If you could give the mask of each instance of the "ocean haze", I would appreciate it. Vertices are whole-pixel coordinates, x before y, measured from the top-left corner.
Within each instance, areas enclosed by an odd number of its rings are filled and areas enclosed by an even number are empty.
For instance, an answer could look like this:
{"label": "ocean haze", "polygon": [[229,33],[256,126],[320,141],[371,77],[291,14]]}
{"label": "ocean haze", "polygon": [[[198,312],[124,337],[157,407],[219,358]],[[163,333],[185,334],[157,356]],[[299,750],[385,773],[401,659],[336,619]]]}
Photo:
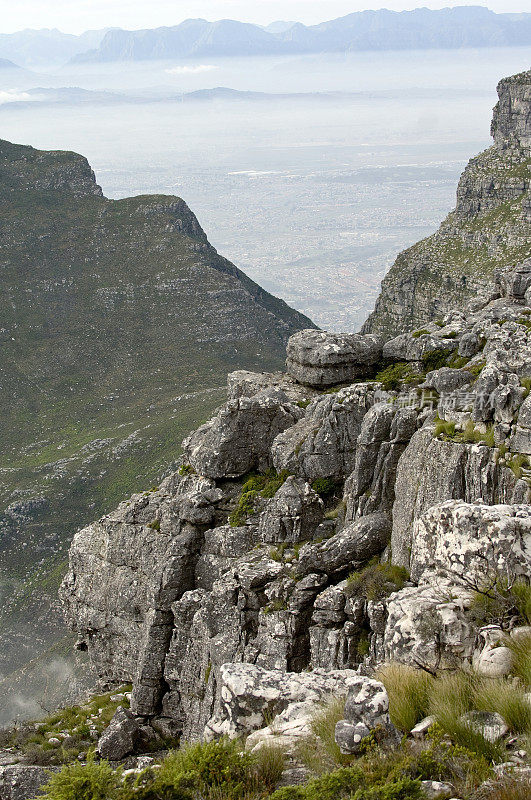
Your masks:
{"label": "ocean haze", "polygon": [[[117,198],[143,193],[178,193],[198,215],[214,245],[255,280],[327,329],[358,330],[373,306],[382,278],[400,250],[432,232],[454,204],[456,180],[468,158],[489,144],[488,129],[498,78],[524,69],[530,61],[527,48],[473,50],[228,59],[191,62],[166,61],[124,65],[78,65],[43,75],[30,75],[29,82],[17,84],[26,91],[44,84],[120,94],[120,102],[83,100],[50,104],[34,102],[0,106],[3,136],[42,148],[72,149],[87,155],[107,196]],[[202,102],[180,102],[174,98],[180,93],[202,92]],[[207,90],[222,85],[241,92],[264,93],[251,96]],[[0,82],[2,91],[17,89],[3,73]],[[278,93],[299,95],[294,98],[273,96]]]}

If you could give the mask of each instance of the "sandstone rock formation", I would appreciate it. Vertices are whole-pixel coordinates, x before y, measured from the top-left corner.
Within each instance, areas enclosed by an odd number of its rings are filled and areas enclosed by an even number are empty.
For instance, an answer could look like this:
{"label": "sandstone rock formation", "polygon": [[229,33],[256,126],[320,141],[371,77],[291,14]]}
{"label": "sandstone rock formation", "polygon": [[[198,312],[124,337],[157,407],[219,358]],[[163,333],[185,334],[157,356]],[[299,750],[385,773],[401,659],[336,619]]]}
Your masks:
{"label": "sandstone rock formation", "polygon": [[[369,368],[366,353],[374,347],[373,336],[342,352],[336,382],[363,369],[365,381],[322,391],[332,377],[264,375],[241,372],[229,376],[229,400],[217,416],[185,441],[182,467],[156,490],[138,495],[74,537],[62,595],[68,618],[106,685],[133,680],[132,710],[142,724],[170,725],[186,739],[252,733],[252,747],[281,735],[291,742],[308,730],[309,705],[325,695],[351,692],[337,738],[345,752],[355,752],[362,738],[376,725],[393,736],[380,686],[361,674],[388,660],[434,669],[440,665],[481,664],[485,675],[504,669],[502,655],[470,614],[473,588],[494,575],[529,577],[531,562],[531,465],[528,459],[528,392],[531,375],[531,307],[526,305],[525,268],[519,265],[499,277],[496,296],[473,311],[456,310],[424,330],[398,336],[382,349],[387,360]],[[288,349],[293,355],[305,341],[304,365],[321,364],[330,338],[298,333]],[[310,339],[318,344],[315,359],[310,352]]]}
{"label": "sandstone rock formation", "polygon": [[497,270],[521,263],[531,255],[530,241],[531,207],[530,185],[531,145],[531,70],[501,81],[498,86],[499,101],[494,110],[492,133],[495,142],[493,146],[470,161],[461,178],[457,193],[457,205],[435,234],[400,254],[382,284],[382,290],[373,313],[364,326],[363,331],[391,336],[444,316],[448,311],[476,298],[487,299],[495,288]]}

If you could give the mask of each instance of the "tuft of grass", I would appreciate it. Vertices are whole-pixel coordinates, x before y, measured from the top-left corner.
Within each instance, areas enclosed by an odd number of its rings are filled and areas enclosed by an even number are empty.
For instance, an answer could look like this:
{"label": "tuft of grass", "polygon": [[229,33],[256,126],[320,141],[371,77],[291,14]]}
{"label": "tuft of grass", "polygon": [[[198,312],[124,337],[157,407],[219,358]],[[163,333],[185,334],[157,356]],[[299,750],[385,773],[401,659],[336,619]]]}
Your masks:
{"label": "tuft of grass", "polygon": [[473,688],[473,704],[476,709],[482,711],[490,711],[499,713],[513,733],[518,734],[531,733],[531,705],[526,698],[523,690],[508,679],[487,679],[477,679]]}
{"label": "tuft of grass", "polygon": [[425,335],[429,335],[431,333],[426,329],[423,329],[415,331],[410,335],[415,339]]}
{"label": "tuft of grass", "polygon": [[520,379],[520,384],[525,390],[524,399],[526,399],[529,395],[531,391],[531,377],[525,377]]}
{"label": "tuft of grass", "polygon": [[531,796],[531,776],[527,775],[508,775],[494,781],[486,783],[475,796],[475,800],[528,800]]}
{"label": "tuft of grass", "polygon": [[422,357],[422,364],[425,372],[430,372],[446,366],[449,359],[456,354],[456,351],[452,349],[442,349],[436,350],[427,351]]}
{"label": "tuft of grass", "polygon": [[251,516],[255,513],[256,507],[256,502],[259,497],[267,499],[272,498],[288,478],[290,474],[286,469],[279,473],[274,470],[270,470],[263,474],[252,474],[247,476],[243,484],[241,493],[236,506],[229,516],[229,524],[233,527],[243,526]]}
{"label": "tuft of grass", "polygon": [[474,710],[474,676],[458,671],[438,677],[431,685],[429,713],[434,716],[439,726],[451,739],[455,743],[483,757],[489,762],[498,763],[506,760],[507,755],[505,747],[502,742],[490,742],[469,722],[462,719],[463,715]]}
{"label": "tuft of grass", "polygon": [[402,589],[409,577],[407,569],[401,566],[379,563],[377,557],[360,571],[351,573],[348,577],[346,590],[347,594],[362,597],[369,601],[378,600],[388,596],[393,592]]}
{"label": "tuft of grass", "polygon": [[441,419],[437,416],[435,420],[435,424],[434,435],[435,438],[443,437],[447,437],[453,439],[456,433],[456,423],[452,421],[446,421]]}
{"label": "tuft of grass", "polygon": [[512,670],[512,674],[519,678],[522,683],[528,690],[531,689],[531,633],[514,636],[508,636],[504,638],[503,644],[511,650],[513,657]]}
{"label": "tuft of grass", "polygon": [[423,375],[415,372],[412,368],[411,364],[407,362],[398,362],[388,366],[377,373],[374,380],[382,383],[383,387],[385,391],[393,391],[399,389],[402,384],[409,384],[420,383],[423,379]]}
{"label": "tuft of grass", "polygon": [[430,694],[434,681],[433,676],[422,670],[396,663],[383,666],[376,676],[384,685],[389,696],[391,720],[398,729],[405,733],[409,733],[415,725],[428,715],[430,704]]}
{"label": "tuft of grass", "polygon": [[285,768],[286,760],[286,755],[281,746],[273,744],[266,744],[259,749],[253,756],[254,760],[254,771],[256,775],[257,785],[271,791],[277,786],[281,779]]}

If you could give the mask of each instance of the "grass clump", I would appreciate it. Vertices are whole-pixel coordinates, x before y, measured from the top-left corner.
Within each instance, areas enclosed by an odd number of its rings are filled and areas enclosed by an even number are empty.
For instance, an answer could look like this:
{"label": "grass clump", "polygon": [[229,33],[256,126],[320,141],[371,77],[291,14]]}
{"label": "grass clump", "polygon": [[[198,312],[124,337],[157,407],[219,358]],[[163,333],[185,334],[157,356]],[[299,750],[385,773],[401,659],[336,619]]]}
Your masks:
{"label": "grass clump", "polygon": [[531,796],[531,776],[513,776],[509,775],[489,783],[481,789],[475,797],[475,800],[528,800]]}
{"label": "grass clump", "polygon": [[474,376],[478,377],[486,365],[486,361],[481,361],[471,365],[464,368]]}
{"label": "grass clump", "polygon": [[377,677],[384,685],[389,696],[391,721],[403,733],[409,733],[415,725],[428,715],[430,704],[430,694],[434,681],[434,677],[423,670],[396,663],[387,665],[380,670]]}
{"label": "grass clump", "polygon": [[350,574],[347,579],[347,594],[357,596],[369,601],[378,600],[388,596],[393,592],[402,589],[409,577],[407,569],[401,566],[390,564],[383,564],[375,559],[361,570]]}
{"label": "grass clump", "polygon": [[502,742],[491,742],[468,720],[464,716],[475,709],[475,698],[474,676],[457,671],[440,676],[433,683],[431,688],[429,710],[436,720],[442,731],[448,735],[454,743],[463,747],[483,757],[489,762],[499,763],[506,760],[507,755],[505,747]]}
{"label": "grass clump", "polygon": [[434,437],[437,438],[454,439],[456,432],[456,423],[452,421],[447,421],[440,419],[437,415],[435,422]]}
{"label": "grass clump", "polygon": [[[528,690],[531,688],[531,634],[525,634],[516,636],[504,637],[503,644],[511,650],[513,658],[512,667],[512,672],[522,683]],[[531,725],[529,729],[531,732]]]}
{"label": "grass clump", "polygon": [[426,335],[430,335],[430,332],[426,329],[423,329],[415,331],[411,334],[412,338],[419,338],[422,336]]}
{"label": "grass clump", "polygon": [[473,693],[473,704],[476,709],[482,711],[490,711],[499,713],[514,734],[523,734],[531,732],[531,705],[526,698],[523,690],[511,681],[504,679],[483,679],[475,682]]}
{"label": "grass clump", "polygon": [[525,468],[529,468],[531,464],[529,457],[526,455],[519,453],[506,460],[506,464],[509,469],[511,469],[517,479],[521,479],[523,477]]}

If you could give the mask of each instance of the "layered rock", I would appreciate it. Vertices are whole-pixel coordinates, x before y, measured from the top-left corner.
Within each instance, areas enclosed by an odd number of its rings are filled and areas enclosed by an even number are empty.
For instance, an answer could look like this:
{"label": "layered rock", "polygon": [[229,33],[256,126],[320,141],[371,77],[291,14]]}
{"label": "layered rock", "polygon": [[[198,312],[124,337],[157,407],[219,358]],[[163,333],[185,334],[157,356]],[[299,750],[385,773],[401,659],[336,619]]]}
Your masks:
{"label": "layered rock", "polygon": [[[531,372],[531,308],[525,306],[526,265],[499,276],[498,296],[473,313],[454,312],[425,331],[402,335],[386,344],[383,354],[399,360],[395,365],[378,364],[364,382],[322,392],[307,388],[292,377],[242,372],[229,376],[230,400],[214,418],[185,441],[183,466],[156,490],[135,497],[75,536],[62,595],[70,620],[105,684],[133,680],[132,711],[194,739],[207,735],[265,730],[266,698],[275,696],[281,725],[286,737],[302,735],[309,721],[304,694],[298,714],[295,688],[284,701],[279,686],[303,686],[297,675],[307,675],[336,692],[336,684],[389,659],[434,668],[441,664],[477,663],[483,648],[486,671],[491,658],[469,613],[473,589],[488,572],[528,577],[531,557],[531,465],[526,459],[529,426],[527,388]],[[384,576],[376,590],[366,591],[360,574],[390,562],[406,569],[399,581]],[[351,714],[339,735],[344,749],[356,749],[360,731],[371,727]],[[367,368],[363,345],[351,355],[351,372]],[[319,334],[319,352],[328,337]],[[243,473],[259,470],[249,482]],[[256,745],[272,733],[256,735]]]}
{"label": "layered rock", "polygon": [[450,310],[478,297],[487,299],[495,288],[497,270],[524,261],[530,254],[531,199],[530,195],[531,131],[531,71],[501,81],[498,86],[499,101],[494,110],[492,133],[495,145],[471,160],[461,178],[457,192],[457,205],[435,234],[400,254],[382,284],[382,291],[375,308],[362,330],[388,337],[441,317]]}

